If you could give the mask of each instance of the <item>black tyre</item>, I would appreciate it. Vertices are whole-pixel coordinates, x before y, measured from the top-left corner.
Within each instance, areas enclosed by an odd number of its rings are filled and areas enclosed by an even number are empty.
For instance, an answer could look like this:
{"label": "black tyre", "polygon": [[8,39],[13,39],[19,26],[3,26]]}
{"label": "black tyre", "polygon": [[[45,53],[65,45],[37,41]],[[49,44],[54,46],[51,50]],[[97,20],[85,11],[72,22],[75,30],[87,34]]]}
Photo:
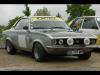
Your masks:
{"label": "black tyre", "polygon": [[100,52],[100,48],[96,48],[92,51],[96,52]]}
{"label": "black tyre", "polygon": [[16,54],[16,50],[17,51],[11,43],[12,42],[8,41],[6,43],[6,49],[7,53],[12,55]]}
{"label": "black tyre", "polygon": [[80,58],[78,59],[84,60],[88,60],[91,56],[91,52],[87,52],[87,53],[82,54],[78,56]]}
{"label": "black tyre", "polygon": [[47,55],[44,49],[40,43],[36,43],[34,46],[32,53],[32,55],[35,59],[36,61],[41,62],[46,60],[46,57]]}

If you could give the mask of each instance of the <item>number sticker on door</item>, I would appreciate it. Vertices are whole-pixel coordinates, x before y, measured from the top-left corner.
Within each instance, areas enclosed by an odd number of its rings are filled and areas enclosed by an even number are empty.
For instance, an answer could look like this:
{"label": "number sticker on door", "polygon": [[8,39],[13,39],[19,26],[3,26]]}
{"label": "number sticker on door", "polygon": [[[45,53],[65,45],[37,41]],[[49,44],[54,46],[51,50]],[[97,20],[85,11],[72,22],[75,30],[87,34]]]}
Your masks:
{"label": "number sticker on door", "polygon": [[18,35],[18,43],[20,47],[25,48],[26,48],[26,41],[25,37],[26,39],[25,35]]}

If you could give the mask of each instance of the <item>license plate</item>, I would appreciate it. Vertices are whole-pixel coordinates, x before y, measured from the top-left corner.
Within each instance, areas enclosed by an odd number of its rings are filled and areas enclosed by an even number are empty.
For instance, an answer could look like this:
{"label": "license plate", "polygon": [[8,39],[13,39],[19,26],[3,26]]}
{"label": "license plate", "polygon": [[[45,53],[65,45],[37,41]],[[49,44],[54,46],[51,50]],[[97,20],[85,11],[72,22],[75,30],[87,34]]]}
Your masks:
{"label": "license plate", "polygon": [[71,55],[82,54],[83,54],[83,51],[79,50],[75,50],[71,51],[68,51],[67,54]]}

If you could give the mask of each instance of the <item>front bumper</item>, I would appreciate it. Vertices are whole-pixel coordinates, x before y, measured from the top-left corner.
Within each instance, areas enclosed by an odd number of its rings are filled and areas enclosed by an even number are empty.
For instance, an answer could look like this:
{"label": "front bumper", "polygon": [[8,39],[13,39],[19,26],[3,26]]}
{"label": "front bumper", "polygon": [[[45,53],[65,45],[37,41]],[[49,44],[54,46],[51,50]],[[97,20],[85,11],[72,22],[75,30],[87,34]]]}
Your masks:
{"label": "front bumper", "polygon": [[71,47],[59,46],[55,45],[57,46],[47,46],[47,52],[50,54],[65,55],[66,55],[68,51],[79,50],[83,52],[83,53],[92,51],[94,49],[99,46],[95,45],[92,45],[83,47],[79,46],[75,47]]}

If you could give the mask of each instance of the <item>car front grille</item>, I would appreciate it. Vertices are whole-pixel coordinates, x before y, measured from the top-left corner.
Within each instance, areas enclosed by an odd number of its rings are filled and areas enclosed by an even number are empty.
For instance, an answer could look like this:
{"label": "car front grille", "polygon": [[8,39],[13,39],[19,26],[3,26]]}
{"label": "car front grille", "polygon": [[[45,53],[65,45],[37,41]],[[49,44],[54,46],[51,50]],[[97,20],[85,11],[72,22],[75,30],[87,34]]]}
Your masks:
{"label": "car front grille", "polygon": [[[74,44],[77,45],[75,44],[84,45],[84,39],[74,39]],[[95,39],[90,39],[90,45],[95,45],[97,40]]]}
{"label": "car front grille", "polygon": [[[80,39],[74,39],[74,45],[84,45],[84,38]],[[95,45],[97,40],[95,39],[90,39],[90,45]],[[63,39],[63,44],[61,44],[67,46],[68,45],[66,41],[67,41],[67,39]],[[57,41],[56,45],[61,45],[58,43],[59,39],[56,39],[56,43]]]}
{"label": "car front grille", "polygon": [[96,44],[97,40],[95,39],[89,39],[91,40],[90,44],[92,45]]}
{"label": "car front grille", "polygon": [[74,44],[77,45],[75,44],[83,45],[84,43],[84,39],[74,39]]}

